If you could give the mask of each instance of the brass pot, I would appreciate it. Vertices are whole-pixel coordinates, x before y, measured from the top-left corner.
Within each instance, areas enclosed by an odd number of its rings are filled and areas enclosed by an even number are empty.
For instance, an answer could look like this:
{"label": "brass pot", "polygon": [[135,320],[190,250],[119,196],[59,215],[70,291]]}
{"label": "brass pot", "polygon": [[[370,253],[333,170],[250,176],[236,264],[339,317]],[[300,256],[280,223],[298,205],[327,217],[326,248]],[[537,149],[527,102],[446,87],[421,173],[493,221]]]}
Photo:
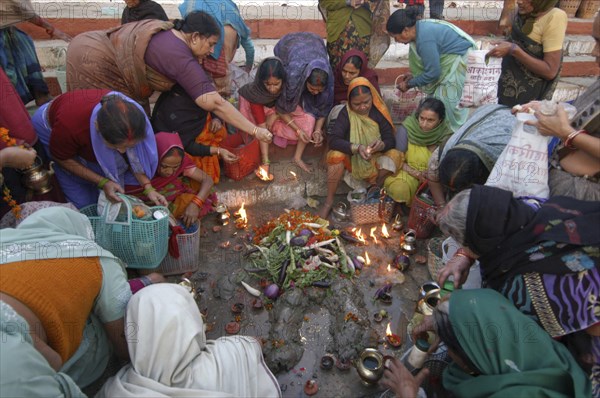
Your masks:
{"label": "brass pot", "polygon": [[413,254],[417,251],[416,242],[416,231],[412,229],[410,229],[404,234],[400,247],[402,251],[409,255]]}
{"label": "brass pot", "polygon": [[343,202],[339,202],[333,207],[332,211],[334,218],[338,221],[344,221],[348,219],[347,205]]}
{"label": "brass pot", "polygon": [[417,306],[417,311],[424,315],[432,315],[435,308],[439,302],[441,298],[440,293],[440,289],[433,289],[428,292],[425,296],[418,301]]}
{"label": "brass pot", "polygon": [[382,377],[385,369],[384,365],[386,360],[392,358],[389,356],[385,356],[377,350],[372,348],[364,348],[359,355],[358,359],[355,362],[355,366],[361,379],[365,385],[372,385],[378,382]]}
{"label": "brass pot", "polygon": [[53,166],[53,162],[50,162],[48,170],[43,167],[43,162],[41,158],[37,156],[32,166],[25,169],[20,170],[22,175],[21,179],[22,183],[27,189],[32,190],[34,194],[41,195],[49,192],[53,189],[51,178],[54,174]]}

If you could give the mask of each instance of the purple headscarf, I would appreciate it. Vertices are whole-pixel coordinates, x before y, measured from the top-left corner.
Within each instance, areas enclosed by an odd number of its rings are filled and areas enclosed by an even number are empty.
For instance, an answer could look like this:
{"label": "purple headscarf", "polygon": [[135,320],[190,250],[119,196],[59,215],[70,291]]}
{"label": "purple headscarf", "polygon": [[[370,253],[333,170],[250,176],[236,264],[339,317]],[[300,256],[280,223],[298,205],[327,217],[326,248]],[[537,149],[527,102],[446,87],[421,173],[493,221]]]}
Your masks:
{"label": "purple headscarf", "polygon": [[[97,115],[103,104],[99,103],[94,107],[90,121],[90,132],[93,150],[97,160],[105,176],[111,180],[118,183],[123,187],[126,185],[139,185],[139,183],[133,174],[129,172],[129,166],[125,161],[122,155],[116,150],[108,147],[96,127]],[[136,102],[121,93],[113,91],[106,95],[116,95],[133,104],[144,114],[146,121],[146,134],[144,139],[133,147],[125,150],[131,166],[131,170],[135,173],[144,173],[148,178],[152,178],[156,171],[158,164],[158,159],[157,148],[153,130],[150,122],[141,106]]]}
{"label": "purple headscarf", "polygon": [[[304,111],[318,117],[326,117],[333,105],[333,94],[334,78],[328,58],[327,51],[322,39],[315,34],[307,32],[289,33],[281,38],[274,48],[274,55],[281,59],[287,74],[287,80],[282,94],[277,101],[276,106],[279,113],[292,113],[299,104],[303,107]],[[306,82],[313,70],[317,68],[326,71],[328,76],[327,86],[323,92],[315,96],[311,95],[305,88]]]}

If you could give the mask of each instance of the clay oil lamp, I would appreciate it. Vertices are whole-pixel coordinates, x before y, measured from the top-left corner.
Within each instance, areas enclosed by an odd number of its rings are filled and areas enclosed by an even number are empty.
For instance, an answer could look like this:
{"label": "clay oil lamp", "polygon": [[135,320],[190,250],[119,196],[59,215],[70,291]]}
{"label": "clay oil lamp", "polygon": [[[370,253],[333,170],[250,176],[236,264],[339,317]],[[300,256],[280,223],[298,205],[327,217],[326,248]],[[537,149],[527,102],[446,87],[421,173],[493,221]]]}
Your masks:
{"label": "clay oil lamp", "polygon": [[355,236],[356,239],[362,244],[366,244],[366,237],[363,233],[361,228],[355,228],[357,227],[353,228],[352,227],[351,231]]}
{"label": "clay oil lamp", "polygon": [[391,330],[390,323],[388,323],[386,330],[386,341],[388,345],[395,349],[399,348],[401,346],[402,342],[400,336],[397,335],[392,333]]}
{"label": "clay oil lamp", "polygon": [[383,223],[381,227],[381,237],[385,239],[389,239],[390,237],[390,235],[388,231],[387,227],[385,223]]}
{"label": "clay oil lamp", "polygon": [[243,310],[245,306],[243,303],[241,303],[237,302],[239,303],[234,303],[231,308],[232,313],[237,314],[241,313]]}
{"label": "clay oil lamp", "polygon": [[265,182],[269,182],[273,181],[274,177],[273,174],[272,174],[268,172],[261,166],[260,165],[256,172],[257,177],[262,181]]}
{"label": "clay oil lamp", "polygon": [[233,335],[239,333],[240,329],[240,324],[237,322],[230,322],[225,325],[225,330],[227,334]]}
{"label": "clay oil lamp", "polygon": [[335,364],[335,360],[334,358],[331,354],[327,354],[320,358],[320,365],[321,369],[326,370],[331,370]]}
{"label": "clay oil lamp", "polygon": [[247,226],[248,222],[247,213],[244,207],[245,203],[243,202],[240,208],[237,212],[234,213],[235,220],[235,224],[236,228],[241,229],[245,229]]}
{"label": "clay oil lamp", "polygon": [[369,236],[373,239],[374,243],[377,244],[379,243],[377,238],[375,234],[377,227],[372,227],[370,231],[370,232]]}
{"label": "clay oil lamp", "polygon": [[257,298],[252,301],[252,308],[256,310],[263,308],[263,301],[259,298]]}
{"label": "clay oil lamp", "polygon": [[304,393],[309,396],[315,395],[318,391],[318,385],[316,381],[311,379],[312,380],[307,380],[304,387]]}
{"label": "clay oil lamp", "polygon": [[338,358],[335,363],[336,368],[343,371],[349,370],[352,366],[352,361],[348,359],[342,359]]}

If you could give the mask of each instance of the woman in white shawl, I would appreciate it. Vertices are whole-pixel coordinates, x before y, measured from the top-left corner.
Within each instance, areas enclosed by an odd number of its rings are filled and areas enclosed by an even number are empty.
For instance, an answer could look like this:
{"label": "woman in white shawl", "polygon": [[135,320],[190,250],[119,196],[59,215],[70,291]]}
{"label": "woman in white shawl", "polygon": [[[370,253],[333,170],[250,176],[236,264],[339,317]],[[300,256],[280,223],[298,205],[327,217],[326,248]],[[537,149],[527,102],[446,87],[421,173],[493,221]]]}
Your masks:
{"label": "woman in white shawl", "polygon": [[245,336],[223,337],[213,341],[206,340],[204,323],[196,303],[186,289],[179,285],[162,284],[149,286],[132,297],[127,308],[126,323],[130,328],[128,335],[128,344],[131,361],[104,385],[98,396],[115,397],[274,397],[281,397],[278,383],[264,362],[260,343],[254,338]]}

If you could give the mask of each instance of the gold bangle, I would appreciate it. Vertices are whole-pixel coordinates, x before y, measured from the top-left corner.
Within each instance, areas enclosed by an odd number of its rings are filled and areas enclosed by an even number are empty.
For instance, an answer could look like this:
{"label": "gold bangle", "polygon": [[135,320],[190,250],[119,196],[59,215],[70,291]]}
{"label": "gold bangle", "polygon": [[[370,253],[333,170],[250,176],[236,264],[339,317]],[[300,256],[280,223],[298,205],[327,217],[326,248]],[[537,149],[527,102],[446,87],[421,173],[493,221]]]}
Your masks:
{"label": "gold bangle", "polygon": [[252,133],[253,134],[251,135],[256,137],[258,130],[258,126],[255,126]]}

